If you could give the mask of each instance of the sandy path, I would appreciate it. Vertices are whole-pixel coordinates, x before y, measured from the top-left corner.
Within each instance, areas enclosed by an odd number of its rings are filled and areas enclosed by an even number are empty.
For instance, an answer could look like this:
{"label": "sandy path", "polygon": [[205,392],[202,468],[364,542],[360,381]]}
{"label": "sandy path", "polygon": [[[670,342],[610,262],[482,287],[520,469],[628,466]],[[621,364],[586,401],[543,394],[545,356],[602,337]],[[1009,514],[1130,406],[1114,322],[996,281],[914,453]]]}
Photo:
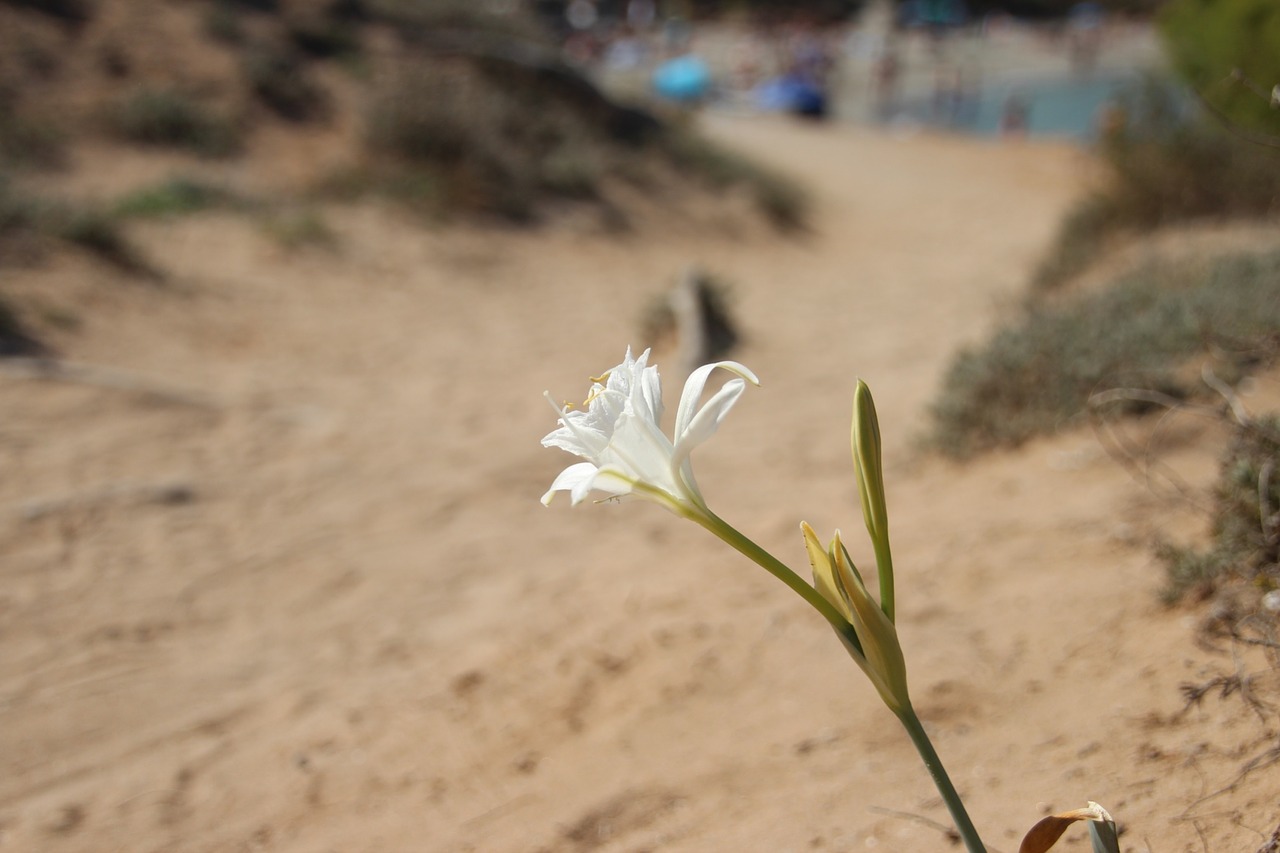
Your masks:
{"label": "sandy path", "polygon": [[[715,510],[799,568],[798,521],[846,530],[856,559],[867,560],[848,457],[847,420],[853,376],[872,382],[885,428],[904,637],[916,701],[990,843],[1007,851],[1044,808],[1103,801],[1132,825],[1130,849],[1201,850],[1186,807],[1231,777],[1259,732],[1239,707],[1174,720],[1178,682],[1230,664],[1195,648],[1184,616],[1154,605],[1158,573],[1143,539],[1153,524],[1189,519],[1139,488],[1080,431],[962,468],[913,456],[910,440],[951,351],[979,337],[1013,295],[1078,185],[1083,166],[1075,151],[719,119],[711,130],[814,184],[819,207],[814,234],[782,241],[746,224],[718,237],[677,219],[635,236],[421,229],[378,207],[334,212],[342,249],[285,254],[245,220],[212,215],[138,232],[175,284],[155,291],[67,261],[15,277],[10,287],[76,310],[83,326],[62,343],[66,356],[200,394],[202,405],[86,385],[0,378],[0,572],[0,772],[0,848],[18,850],[765,850],[944,849],[936,829],[870,810],[877,806],[947,820],[908,743],[820,621],[769,578],[693,527],[646,505],[541,508],[535,499],[567,459],[536,445],[553,423],[540,392],[573,398],[634,339],[643,306],[693,260],[730,280],[748,340],[737,356],[763,377],[697,459],[699,478]],[[1274,782],[1199,807],[1209,850],[1251,849],[1278,819]],[[1202,478],[1211,465],[1189,449],[1179,466]],[[176,482],[191,499],[156,493]]]}

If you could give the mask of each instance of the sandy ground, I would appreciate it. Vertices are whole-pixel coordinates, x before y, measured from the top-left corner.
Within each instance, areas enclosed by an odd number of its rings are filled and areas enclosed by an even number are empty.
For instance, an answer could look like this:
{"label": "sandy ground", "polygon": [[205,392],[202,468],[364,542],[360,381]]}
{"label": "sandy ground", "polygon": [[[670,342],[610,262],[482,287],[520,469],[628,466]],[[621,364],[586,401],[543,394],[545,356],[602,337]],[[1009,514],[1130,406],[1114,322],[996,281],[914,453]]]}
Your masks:
{"label": "sandy ground", "polygon": [[[719,118],[710,130],[810,182],[819,202],[813,233],[781,239],[744,219],[714,230],[674,215],[627,236],[569,227],[532,232],[423,228],[378,205],[331,212],[340,247],[284,251],[250,218],[222,213],[140,227],[134,235],[169,274],[168,284],[137,283],[75,257],[7,274],[6,290],[71,326],[54,343],[87,372],[53,382],[0,373],[0,849],[18,851],[485,851],[944,850],[946,814],[909,742],[819,618],[774,580],[695,527],[647,504],[542,507],[536,499],[570,457],[537,446],[554,421],[540,393],[575,399],[634,342],[643,308],[693,261],[730,280],[747,340],[736,355],[762,376],[694,461],[711,507],[799,570],[805,564],[797,523],[845,530],[856,560],[869,562],[847,449],[849,405],[855,375],[872,383],[885,435],[903,640],[916,704],[992,849],[1010,851],[1041,814],[1100,800],[1123,821],[1126,851],[1254,851],[1280,820],[1280,779],[1262,770],[1221,793],[1276,734],[1235,696],[1184,711],[1179,685],[1259,666],[1244,650],[1201,648],[1192,630],[1202,611],[1161,609],[1152,536],[1201,536],[1205,520],[1183,500],[1130,476],[1085,427],[962,466],[919,454],[913,442],[949,355],[988,330],[1014,296],[1087,170],[1078,151],[1047,144],[1001,144]],[[1195,486],[1210,478],[1219,435],[1208,426],[1185,419],[1164,426],[1161,458]],[[1264,378],[1251,405],[1277,396],[1277,381]],[[681,377],[667,377],[669,407]]]}

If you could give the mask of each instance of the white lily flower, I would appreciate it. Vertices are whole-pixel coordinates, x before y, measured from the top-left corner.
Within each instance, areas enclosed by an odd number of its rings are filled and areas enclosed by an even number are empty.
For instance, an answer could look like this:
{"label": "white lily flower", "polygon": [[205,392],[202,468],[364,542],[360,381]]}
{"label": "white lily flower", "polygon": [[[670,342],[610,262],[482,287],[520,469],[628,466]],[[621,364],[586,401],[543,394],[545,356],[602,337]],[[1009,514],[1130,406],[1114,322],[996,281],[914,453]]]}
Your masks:
{"label": "white lily flower", "polygon": [[[656,367],[648,365],[649,349],[633,360],[629,347],[623,362],[594,381],[582,411],[556,405],[549,393],[545,395],[559,417],[560,426],[541,440],[544,447],[559,447],[588,461],[572,464],[559,474],[541,501],[547,505],[557,491],[568,491],[575,506],[594,489],[612,496],[635,495],[656,501],[681,516],[705,516],[709,513],[695,480],[690,461],[690,451],[710,437],[744,391],[747,380],[758,386],[759,380],[747,367],[729,360],[698,367],[686,381],[676,415],[673,441],[662,432],[660,422],[663,412],[660,378]],[[702,407],[698,406],[710,374],[719,367],[735,374]]]}

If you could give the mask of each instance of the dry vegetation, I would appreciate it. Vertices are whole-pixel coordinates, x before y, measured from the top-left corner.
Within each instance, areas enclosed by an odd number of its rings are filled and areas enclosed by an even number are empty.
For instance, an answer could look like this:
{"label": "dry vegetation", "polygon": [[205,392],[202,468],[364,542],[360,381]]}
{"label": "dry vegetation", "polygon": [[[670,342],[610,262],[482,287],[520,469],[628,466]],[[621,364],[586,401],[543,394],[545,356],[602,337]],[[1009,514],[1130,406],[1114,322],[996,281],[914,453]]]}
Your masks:
{"label": "dry vegetation", "polygon": [[[1161,595],[1166,605],[1204,601],[1198,634],[1207,647],[1235,650],[1234,672],[1183,685],[1188,710],[1202,708],[1207,696],[1242,702],[1256,714],[1261,747],[1241,759],[1238,781],[1280,761],[1280,744],[1274,736],[1280,667],[1277,616],[1280,612],[1280,478],[1280,426],[1274,412],[1249,413],[1236,392],[1255,374],[1273,368],[1280,353],[1280,255],[1271,236],[1255,236],[1225,248],[1212,248],[1214,226],[1229,222],[1245,234],[1274,226],[1280,197],[1280,149],[1275,138],[1244,132],[1224,116],[1210,117],[1169,83],[1153,83],[1131,97],[1125,117],[1098,146],[1101,179],[1094,191],[1069,210],[1030,280],[1020,307],[985,341],[955,355],[932,405],[929,444],[954,458],[969,458],[1091,422],[1112,458],[1157,492],[1156,483],[1207,523],[1207,535],[1189,544],[1166,531],[1153,536],[1153,551],[1167,573]],[[1217,478],[1208,495],[1188,488],[1177,471],[1164,464],[1159,443],[1165,426],[1192,415],[1226,425]],[[1146,426],[1134,440],[1119,423],[1145,415]],[[1116,259],[1126,253],[1146,259],[1121,274]],[[1170,252],[1170,241],[1194,247]],[[1254,658],[1245,666],[1242,649]]]}
{"label": "dry vegetation", "polygon": [[691,184],[706,193],[737,184],[756,197],[764,214],[782,227],[795,227],[804,220],[804,201],[797,188],[776,175],[694,138],[676,117],[660,118],[644,109],[616,103],[565,62],[535,20],[515,11],[499,14],[451,0],[418,3],[366,0],[256,2],[221,0],[182,4],[88,1],[58,4],[0,3],[0,173],[59,166],[77,145],[94,138],[188,153],[198,159],[257,158],[264,134],[291,137],[317,151],[316,139],[329,141],[284,191],[312,195],[385,193],[437,216],[487,215],[528,222],[569,204],[593,207],[615,227],[626,222],[630,195],[681,196]]}

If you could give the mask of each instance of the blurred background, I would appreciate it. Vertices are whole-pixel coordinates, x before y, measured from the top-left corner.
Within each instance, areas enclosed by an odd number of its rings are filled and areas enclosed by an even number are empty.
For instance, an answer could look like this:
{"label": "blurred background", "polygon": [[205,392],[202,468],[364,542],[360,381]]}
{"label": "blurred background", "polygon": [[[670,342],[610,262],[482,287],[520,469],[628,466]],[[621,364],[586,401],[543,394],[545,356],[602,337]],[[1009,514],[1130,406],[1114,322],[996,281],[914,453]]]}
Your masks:
{"label": "blurred background", "polygon": [[1280,373],[1280,7],[1272,0],[455,0],[0,0],[0,851],[542,851],[947,849],[946,815],[914,753],[818,619],[764,573],[655,505],[538,503],[569,457],[537,444],[557,423],[541,394],[576,403],[627,348],[653,348],[672,408],[686,372],[710,359],[738,358],[762,376],[694,459],[711,507],[800,571],[799,521],[843,531],[865,565],[846,433],[855,376],[872,384],[884,432],[903,636],[918,709],[989,842],[1009,850],[1041,815],[1099,800],[1152,849],[1263,850],[1280,822],[1280,754],[1276,650],[1280,591]]}

